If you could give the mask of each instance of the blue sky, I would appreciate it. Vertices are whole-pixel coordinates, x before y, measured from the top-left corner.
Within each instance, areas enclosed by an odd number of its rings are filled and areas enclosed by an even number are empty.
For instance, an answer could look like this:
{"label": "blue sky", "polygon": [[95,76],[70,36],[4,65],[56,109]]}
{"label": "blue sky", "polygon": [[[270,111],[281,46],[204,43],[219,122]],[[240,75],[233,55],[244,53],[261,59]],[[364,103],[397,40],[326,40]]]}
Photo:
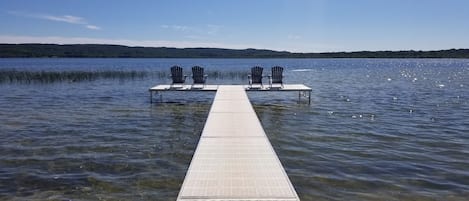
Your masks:
{"label": "blue sky", "polygon": [[469,48],[469,0],[463,0],[166,0],[47,0],[0,0],[0,43],[47,43],[70,44],[84,43],[107,44],[118,44],[131,46],[202,47],[232,48],[239,49],[251,48],[281,50],[296,52],[315,52],[377,50],[431,50],[457,48]]}

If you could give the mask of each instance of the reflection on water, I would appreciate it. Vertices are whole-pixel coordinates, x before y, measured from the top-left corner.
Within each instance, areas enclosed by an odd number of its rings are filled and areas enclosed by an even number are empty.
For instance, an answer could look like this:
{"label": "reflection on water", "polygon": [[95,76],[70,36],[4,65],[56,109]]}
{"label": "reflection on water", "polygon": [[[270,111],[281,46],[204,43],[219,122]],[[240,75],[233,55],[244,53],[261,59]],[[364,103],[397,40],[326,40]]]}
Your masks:
{"label": "reflection on water", "polygon": [[[179,64],[183,66],[200,65],[227,75],[247,69],[252,65],[270,66],[279,65],[286,66],[285,83],[305,83],[313,88],[312,105],[297,104],[298,94],[294,92],[276,92],[270,93],[252,92],[248,94],[272,144],[302,200],[466,200],[469,195],[469,126],[467,122],[469,115],[469,60],[445,60],[301,59],[109,59],[35,59],[0,60],[0,68],[26,70],[106,70],[160,72],[172,65]],[[149,104],[148,88],[153,85],[170,81],[149,76],[139,79],[100,79],[89,82],[38,84],[0,84],[0,200],[175,200],[208,114],[214,93],[163,93],[163,103]],[[228,76],[217,79],[209,79],[210,84],[225,83],[241,83],[245,80]]]}

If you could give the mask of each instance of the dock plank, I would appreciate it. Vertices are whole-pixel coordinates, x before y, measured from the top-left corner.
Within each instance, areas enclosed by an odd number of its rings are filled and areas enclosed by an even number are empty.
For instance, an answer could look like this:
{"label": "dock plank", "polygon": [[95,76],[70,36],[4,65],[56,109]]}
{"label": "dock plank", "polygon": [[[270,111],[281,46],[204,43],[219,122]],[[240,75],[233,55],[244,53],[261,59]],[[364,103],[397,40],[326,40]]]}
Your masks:
{"label": "dock plank", "polygon": [[177,199],[181,201],[196,200],[284,200],[292,201],[299,199],[282,165],[263,130],[262,126],[254,111],[243,86],[224,86],[220,85],[213,103],[203,131]]}

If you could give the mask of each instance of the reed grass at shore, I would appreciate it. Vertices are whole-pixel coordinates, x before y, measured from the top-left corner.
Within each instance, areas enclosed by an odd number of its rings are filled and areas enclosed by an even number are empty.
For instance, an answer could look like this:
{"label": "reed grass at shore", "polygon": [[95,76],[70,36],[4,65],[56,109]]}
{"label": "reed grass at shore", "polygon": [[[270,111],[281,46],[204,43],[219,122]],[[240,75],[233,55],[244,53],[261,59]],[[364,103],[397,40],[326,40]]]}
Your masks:
{"label": "reed grass at shore", "polygon": [[99,79],[134,79],[143,78],[148,76],[146,72],[138,71],[93,71],[95,72],[87,71],[58,71],[60,72],[52,71],[28,71],[6,70],[2,70],[0,73],[0,83],[41,83],[68,82],[93,81]]}
{"label": "reed grass at shore", "polygon": [[[170,79],[170,73],[165,71],[113,71],[115,70],[107,71],[32,71],[10,70],[0,70],[0,84],[13,83],[27,84],[40,83],[72,82],[93,81],[100,79],[107,79],[130,80],[149,78],[160,80],[163,79]],[[247,76],[247,72],[241,71],[232,71],[228,72],[224,71],[206,71],[209,79],[217,80],[220,79],[246,79]]]}

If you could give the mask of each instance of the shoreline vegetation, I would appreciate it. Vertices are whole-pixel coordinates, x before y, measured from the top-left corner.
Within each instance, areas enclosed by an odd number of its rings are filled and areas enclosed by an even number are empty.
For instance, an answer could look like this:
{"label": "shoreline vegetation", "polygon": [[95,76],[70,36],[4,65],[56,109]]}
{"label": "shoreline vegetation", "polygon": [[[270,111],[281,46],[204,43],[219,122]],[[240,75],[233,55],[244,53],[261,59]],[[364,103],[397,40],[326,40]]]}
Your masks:
{"label": "shoreline vegetation", "polygon": [[[0,69],[0,84],[30,84],[43,83],[41,84],[66,82],[70,83],[77,82],[101,80],[107,79],[124,81],[125,80],[139,80],[147,78],[151,78],[157,80],[170,80],[170,73],[166,71],[121,71],[117,70],[103,71],[35,71],[13,70],[8,69],[4,70]],[[238,79],[240,80],[247,79],[247,72],[243,71],[232,71],[228,72],[220,71],[207,71],[208,76],[213,80],[224,79]]]}
{"label": "shoreline vegetation", "polygon": [[455,49],[428,51],[416,51],[412,50],[402,51],[367,51],[345,52],[304,53],[295,53],[284,51],[278,51],[259,49],[244,49],[240,50],[236,49],[208,48],[179,48],[157,47],[133,47],[118,45],[84,44],[58,45],[59,44],[0,44],[0,58],[469,58],[469,49]]}

